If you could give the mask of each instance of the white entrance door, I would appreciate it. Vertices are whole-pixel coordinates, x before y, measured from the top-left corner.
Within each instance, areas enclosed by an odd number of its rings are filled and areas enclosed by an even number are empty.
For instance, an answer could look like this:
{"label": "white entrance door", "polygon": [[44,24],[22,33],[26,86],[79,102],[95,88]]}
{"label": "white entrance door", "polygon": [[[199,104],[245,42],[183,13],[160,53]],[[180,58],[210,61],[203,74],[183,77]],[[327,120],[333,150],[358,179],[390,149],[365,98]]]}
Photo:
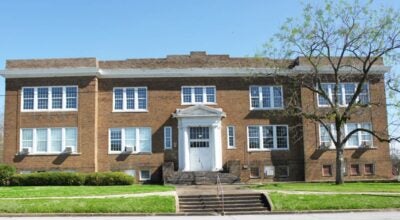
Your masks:
{"label": "white entrance door", "polygon": [[210,127],[189,127],[189,143],[190,153],[189,151],[190,159],[190,171],[211,171],[213,166],[213,147],[210,141]]}

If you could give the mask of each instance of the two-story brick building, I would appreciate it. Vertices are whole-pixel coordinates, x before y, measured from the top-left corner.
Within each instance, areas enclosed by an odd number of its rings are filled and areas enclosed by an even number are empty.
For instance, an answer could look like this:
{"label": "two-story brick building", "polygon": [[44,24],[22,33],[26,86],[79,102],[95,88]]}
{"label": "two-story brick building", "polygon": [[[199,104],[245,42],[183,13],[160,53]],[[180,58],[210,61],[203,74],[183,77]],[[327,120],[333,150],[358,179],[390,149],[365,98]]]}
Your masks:
{"label": "two-story brick building", "polygon": [[[188,55],[176,55],[161,59],[129,59],[121,61],[100,61],[94,58],[19,60],[8,60],[2,75],[6,78],[4,162],[16,166],[20,172],[49,171],[77,171],[82,172],[123,171],[136,176],[141,180],[161,181],[163,164],[172,162],[176,170],[184,172],[199,171],[219,172],[229,170],[231,165],[235,165],[235,173],[244,181],[252,180],[281,181],[334,181],[335,163],[335,150],[321,150],[320,146],[333,144],[319,124],[299,117],[276,113],[285,111],[286,98],[292,90],[291,85],[276,81],[284,82],[287,74],[308,74],[302,60],[287,60],[287,68],[278,71],[270,66],[271,60],[256,58],[232,58],[227,55],[207,55],[203,52],[193,52]],[[346,180],[388,179],[392,177],[388,143],[380,142],[371,136],[360,132],[349,141],[345,151]],[[387,119],[385,103],[384,74],[387,70],[381,61],[372,71],[373,79],[369,80],[360,98],[372,102],[380,102],[384,105],[371,105],[363,114],[354,116],[351,123],[347,123],[345,130],[349,131],[355,127],[372,127],[378,131],[387,132]],[[302,106],[313,109],[324,108],[324,100],[303,88],[298,88]],[[354,91],[355,82],[343,82],[341,97],[345,105],[347,95]],[[327,92],[331,86],[326,82]],[[367,143],[369,148],[362,147]]]}

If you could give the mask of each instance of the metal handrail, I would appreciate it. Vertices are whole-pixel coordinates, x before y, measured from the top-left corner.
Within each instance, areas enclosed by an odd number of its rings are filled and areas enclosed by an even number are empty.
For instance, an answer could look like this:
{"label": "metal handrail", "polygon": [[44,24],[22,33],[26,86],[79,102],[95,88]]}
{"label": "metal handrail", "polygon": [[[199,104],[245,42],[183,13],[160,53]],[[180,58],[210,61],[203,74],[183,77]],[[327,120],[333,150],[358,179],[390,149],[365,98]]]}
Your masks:
{"label": "metal handrail", "polygon": [[217,176],[217,197],[220,201],[221,209],[222,210],[221,214],[224,215],[224,193],[223,189],[219,175],[218,173]]}

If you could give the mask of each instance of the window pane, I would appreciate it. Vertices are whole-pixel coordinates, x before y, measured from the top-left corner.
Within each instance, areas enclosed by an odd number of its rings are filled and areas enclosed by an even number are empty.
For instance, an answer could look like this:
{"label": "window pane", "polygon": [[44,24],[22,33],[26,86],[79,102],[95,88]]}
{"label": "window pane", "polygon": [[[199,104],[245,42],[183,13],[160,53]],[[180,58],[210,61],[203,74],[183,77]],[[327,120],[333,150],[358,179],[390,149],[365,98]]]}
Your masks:
{"label": "window pane", "polygon": [[23,91],[23,109],[34,109],[34,88],[24,88]]}
{"label": "window pane", "polygon": [[274,106],[272,106],[278,108],[283,106],[282,103],[282,88],[280,87],[273,87],[274,99]]}
{"label": "window pane", "polygon": [[141,109],[147,109],[147,89],[145,88],[138,88],[138,108]]}
{"label": "window pane", "polygon": [[364,83],[362,87],[362,90],[360,94],[359,95],[359,100],[361,104],[368,104],[369,102],[369,97],[368,84],[366,83]]}
{"label": "window pane", "polygon": [[206,87],[206,94],[207,102],[212,103],[216,102],[215,101],[215,87]]}
{"label": "window pane", "polygon": [[276,126],[277,146],[277,148],[288,148],[287,137],[288,137],[287,128],[286,126]]}
{"label": "window pane", "polygon": [[133,151],[137,151],[136,146],[136,128],[125,128],[125,147],[132,147]]}
{"label": "window pane", "polygon": [[38,105],[38,109],[48,109],[48,88],[38,88]]}
{"label": "window pane", "polygon": [[50,151],[53,152],[61,152],[62,150],[62,129],[60,128],[51,128],[51,142]]}
{"label": "window pane", "polygon": [[191,88],[185,87],[183,89],[182,87],[183,97],[183,102],[185,103],[189,103],[193,102],[191,100]]}
{"label": "window pane", "polygon": [[32,148],[33,144],[33,129],[22,129],[22,148]]}
{"label": "window pane", "polygon": [[[318,101],[319,105],[327,105],[329,104],[328,100],[323,97],[324,96],[318,95]],[[329,92],[330,84],[321,84],[322,89],[329,98]]]}
{"label": "window pane", "polygon": [[228,129],[228,146],[230,147],[234,147],[235,145],[235,130],[233,126],[229,126]]}
{"label": "window pane", "polygon": [[151,129],[149,128],[139,128],[139,147],[141,152],[151,152]]}
{"label": "window pane", "polygon": [[273,138],[273,126],[263,126],[263,142],[264,148],[272,148],[274,147]]}
{"label": "window pane", "polygon": [[61,87],[53,87],[52,90],[52,108],[55,109],[62,109],[62,100],[63,88]]}
{"label": "window pane", "polygon": [[122,136],[121,129],[111,129],[110,133],[111,151],[121,151],[122,149],[122,145],[121,140],[122,142]]}
{"label": "window pane", "polygon": [[167,148],[172,148],[172,128],[170,127],[164,127],[164,147]]}
{"label": "window pane", "polygon": [[[132,88],[127,88],[126,91],[126,108],[131,110],[135,108],[135,90]],[[121,103],[122,105],[122,100]]]}
{"label": "window pane", "polygon": [[260,107],[259,96],[259,88],[257,87],[251,87],[250,89],[251,103],[251,107],[255,108],[259,108]]}
{"label": "window pane", "polygon": [[[320,125],[320,140],[321,144],[325,144],[329,146],[331,145],[331,138],[330,138],[328,130],[326,130],[326,129],[321,123]],[[327,125],[330,129],[330,124],[328,124]]]}
{"label": "window pane", "polygon": [[271,100],[270,87],[262,87],[262,107],[265,108],[270,108],[271,106]]}
{"label": "window pane", "polygon": [[255,126],[253,127],[248,127],[249,146],[250,149],[260,149],[259,131],[259,127]]}
{"label": "window pane", "polygon": [[195,87],[194,90],[195,98],[195,102],[199,103],[203,102],[203,88],[201,87]]}
{"label": "window pane", "polygon": [[349,104],[354,94],[355,88],[355,84],[353,83],[345,83],[344,85],[343,83],[345,94],[345,99],[346,103],[344,104]]}
{"label": "window pane", "polygon": [[[347,144],[349,146],[359,146],[358,134],[356,133],[354,134],[348,139]],[[357,129],[357,124],[355,123],[348,123],[347,125],[346,123],[347,129],[347,133],[346,135],[350,133],[352,131],[356,129]]]}
{"label": "window pane", "polygon": [[73,109],[77,108],[77,87],[66,87],[66,108]]}
{"label": "window pane", "polygon": [[47,152],[47,129],[36,129],[36,148],[37,152]]}
{"label": "window pane", "polygon": [[114,109],[118,110],[122,110],[123,108],[123,89],[114,89]]}
{"label": "window pane", "polygon": [[65,131],[65,147],[71,147],[73,152],[76,151],[77,135],[77,129],[75,128],[66,128]]}

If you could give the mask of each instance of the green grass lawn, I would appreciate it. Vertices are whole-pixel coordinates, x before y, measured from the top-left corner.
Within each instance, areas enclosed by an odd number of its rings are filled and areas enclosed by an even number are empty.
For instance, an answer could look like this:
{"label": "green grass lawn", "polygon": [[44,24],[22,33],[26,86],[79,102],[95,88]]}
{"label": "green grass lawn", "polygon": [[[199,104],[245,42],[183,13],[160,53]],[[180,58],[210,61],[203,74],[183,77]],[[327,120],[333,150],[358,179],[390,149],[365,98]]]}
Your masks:
{"label": "green grass lawn", "polygon": [[10,200],[0,199],[0,213],[175,213],[175,198],[172,196],[149,196],[147,197],[125,198],[83,199],[44,199],[22,200]]}
{"label": "green grass lawn", "polygon": [[155,192],[170,191],[176,189],[172,186],[154,185],[128,185],[124,186],[32,186],[10,187],[0,187],[0,198],[10,198],[43,197],[57,197],[80,196],[110,195],[121,194],[130,194],[151,192]]}
{"label": "green grass lawn", "polygon": [[350,195],[314,195],[306,194],[308,195],[291,194],[273,193],[269,194],[274,206],[274,211],[291,211],[314,210],[346,209],[371,209],[394,208],[400,208],[400,196],[396,195],[358,195],[354,194]]}
{"label": "green grass lawn", "polygon": [[361,183],[346,183],[342,185],[336,185],[333,183],[272,183],[268,184],[251,186],[251,188],[256,189],[276,190],[299,191],[303,191],[326,192],[400,192],[400,183]]}

